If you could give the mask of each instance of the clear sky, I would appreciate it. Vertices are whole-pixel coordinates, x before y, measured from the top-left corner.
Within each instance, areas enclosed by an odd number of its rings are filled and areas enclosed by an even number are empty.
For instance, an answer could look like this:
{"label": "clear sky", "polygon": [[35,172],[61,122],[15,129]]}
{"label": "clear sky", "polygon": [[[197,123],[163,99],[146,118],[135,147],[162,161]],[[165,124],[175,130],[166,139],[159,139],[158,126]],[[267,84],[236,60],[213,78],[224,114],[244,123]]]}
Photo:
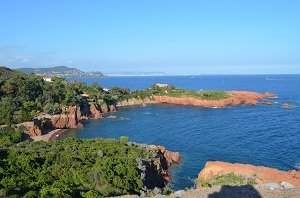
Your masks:
{"label": "clear sky", "polygon": [[300,0],[151,0],[54,0],[0,0],[0,65],[5,65],[12,68],[25,67],[42,67],[63,65],[75,67],[85,71],[96,70],[107,72],[131,71],[162,72],[169,74],[230,74],[283,73],[300,73]]}

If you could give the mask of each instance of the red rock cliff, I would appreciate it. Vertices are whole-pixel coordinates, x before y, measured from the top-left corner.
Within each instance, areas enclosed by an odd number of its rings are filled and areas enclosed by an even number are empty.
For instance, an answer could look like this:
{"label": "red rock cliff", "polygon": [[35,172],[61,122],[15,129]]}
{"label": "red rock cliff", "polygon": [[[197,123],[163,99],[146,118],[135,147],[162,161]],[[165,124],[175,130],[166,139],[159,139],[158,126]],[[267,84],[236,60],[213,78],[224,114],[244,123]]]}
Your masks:
{"label": "red rock cliff", "polygon": [[276,183],[281,184],[281,182],[285,181],[297,187],[300,187],[300,171],[294,171],[296,170],[288,171],[281,171],[273,168],[269,168],[261,166],[256,166],[248,164],[230,163],[223,162],[217,161],[209,161],[198,175],[198,179],[208,180],[218,175],[223,175],[231,173],[238,175],[242,175],[251,178],[255,179],[257,184],[272,183]]}
{"label": "red rock cliff", "polygon": [[179,163],[181,156],[178,152],[172,152],[167,150],[163,147],[162,146],[150,145],[144,145],[146,149],[149,149],[153,151],[155,155],[153,161],[149,162],[150,161],[145,161],[143,162],[143,166],[145,166],[145,172],[144,185],[151,189],[155,187],[163,188],[164,187],[170,182],[171,178],[170,174],[169,174],[168,170],[171,165],[175,163]]}

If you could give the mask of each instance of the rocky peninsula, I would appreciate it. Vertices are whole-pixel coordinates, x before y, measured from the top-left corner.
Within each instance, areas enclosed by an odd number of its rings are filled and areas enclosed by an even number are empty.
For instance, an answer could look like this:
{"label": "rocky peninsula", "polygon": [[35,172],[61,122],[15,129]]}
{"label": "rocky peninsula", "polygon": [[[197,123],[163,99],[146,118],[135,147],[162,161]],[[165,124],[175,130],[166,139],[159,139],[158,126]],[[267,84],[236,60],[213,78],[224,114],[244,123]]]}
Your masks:
{"label": "rocky peninsula", "polygon": [[256,105],[260,102],[258,101],[268,98],[272,98],[276,96],[276,94],[268,93],[261,94],[256,92],[242,91],[229,91],[225,93],[228,93],[229,97],[223,99],[217,100],[199,99],[191,97],[181,97],[159,96],[153,96],[153,100],[158,103],[176,104],[183,105],[190,105],[204,107],[224,107],[228,106],[249,105]]}

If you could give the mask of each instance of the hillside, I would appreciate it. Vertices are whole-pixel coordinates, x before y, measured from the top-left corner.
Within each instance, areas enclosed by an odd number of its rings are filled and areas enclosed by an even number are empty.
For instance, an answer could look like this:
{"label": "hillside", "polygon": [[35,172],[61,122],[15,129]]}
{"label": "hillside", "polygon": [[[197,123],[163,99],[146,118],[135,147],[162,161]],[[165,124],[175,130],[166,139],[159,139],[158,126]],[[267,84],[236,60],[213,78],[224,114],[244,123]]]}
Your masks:
{"label": "hillside", "polygon": [[66,77],[100,77],[105,76],[100,72],[85,72],[78,70],[79,69],[63,66],[55,66],[57,67],[39,68],[20,68],[15,70],[30,74],[31,73],[33,73],[39,75],[49,76]]}
{"label": "hillside", "polygon": [[18,71],[10,69],[4,66],[0,66],[0,87],[2,83],[7,80],[17,75],[18,74],[22,75],[22,73]]}

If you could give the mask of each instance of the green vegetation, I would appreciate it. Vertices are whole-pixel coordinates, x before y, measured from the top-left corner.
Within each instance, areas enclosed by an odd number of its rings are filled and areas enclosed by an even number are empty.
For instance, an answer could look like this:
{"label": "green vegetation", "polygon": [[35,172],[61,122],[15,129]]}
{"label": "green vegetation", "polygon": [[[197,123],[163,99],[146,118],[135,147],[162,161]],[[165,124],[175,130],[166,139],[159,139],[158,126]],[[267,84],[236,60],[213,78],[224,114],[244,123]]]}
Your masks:
{"label": "green vegetation", "polygon": [[5,147],[13,145],[14,143],[18,143],[22,141],[22,136],[25,128],[22,126],[21,126],[16,129],[11,127],[1,127],[0,130],[0,143],[1,147]]}
{"label": "green vegetation", "polygon": [[215,176],[215,177],[211,179],[206,181],[204,180],[196,181],[203,187],[210,187],[216,185],[224,185],[233,186],[248,185],[252,185],[256,184],[255,179],[253,178],[248,178],[241,175],[235,175],[234,173],[230,173],[228,174]]}
{"label": "green vegetation", "polygon": [[[152,154],[144,149],[132,144],[127,144],[122,141],[107,139],[84,140],[71,138],[60,141],[54,141],[49,143],[43,142],[23,142],[7,147],[1,144],[0,151],[0,194],[6,197],[90,197],[103,197],[120,195],[125,194],[139,194],[143,187],[143,182],[141,178],[141,170],[138,169],[138,161],[151,159]],[[19,142],[17,137],[16,142]]]}
{"label": "green vegetation", "polygon": [[[68,83],[64,78],[52,77],[52,82],[45,82],[42,77],[36,75],[17,72],[4,67],[0,67],[0,110],[1,108],[0,117],[0,125],[4,124],[9,126],[14,123],[18,123],[26,121],[30,121],[41,112],[44,112],[52,114],[63,113],[62,110],[64,106],[84,106],[89,102],[93,102],[97,105],[108,104],[106,105],[116,104],[116,103],[120,96],[113,98],[114,93],[106,92],[96,83],[89,87],[85,83],[77,82]],[[91,98],[89,99],[83,96],[84,92],[90,94]]]}
{"label": "green vegetation", "polygon": [[[0,67],[0,109],[2,110],[0,113],[0,125],[4,124],[9,126],[14,123],[20,123],[26,121],[30,121],[41,112],[52,114],[64,113],[62,110],[67,106],[76,106],[85,107],[91,102],[100,108],[104,106],[116,105],[118,101],[127,100],[133,98],[141,99],[150,98],[154,95],[166,95],[172,97],[191,97],[199,99],[217,100],[229,97],[228,93],[221,91],[197,91],[180,89],[173,86],[160,87],[154,84],[150,89],[130,91],[128,88],[116,87],[109,88],[109,91],[104,91],[102,87],[96,83],[94,83],[90,86],[88,86],[84,83],[75,81],[70,83],[63,78],[53,77],[51,82],[45,82],[42,77],[32,74],[26,74],[3,67]],[[85,96],[86,93],[88,97]]]}
{"label": "green vegetation", "polygon": [[[35,116],[42,112],[53,114],[65,113],[65,107],[70,106],[86,107],[90,102],[99,108],[116,104],[120,101],[134,98],[141,99],[150,98],[154,95],[165,95],[173,97],[193,97],[199,99],[217,100],[229,97],[226,92],[218,91],[204,91],[200,92],[176,88],[172,86],[160,87],[154,84],[150,89],[132,91],[127,88],[113,87],[106,91],[95,82],[90,86],[80,82],[67,82],[64,78],[53,77],[51,82],[44,81],[42,77],[32,74],[26,74],[0,66],[0,126],[0,172],[0,197],[103,197],[127,194],[138,194],[146,189],[144,185],[145,173],[145,162],[149,163],[155,155],[152,151],[138,146],[128,142],[128,137],[122,135],[119,140],[103,139],[89,140],[71,139],[49,142],[32,142],[24,141],[24,127],[16,127],[17,123],[32,121]],[[202,185],[240,184],[246,181],[241,176],[228,175],[218,177]],[[171,189],[165,188],[162,193],[167,194],[171,193]],[[160,164],[155,164],[157,173],[161,171]]]}
{"label": "green vegetation", "polygon": [[160,87],[155,85],[151,87],[154,96],[155,95],[166,95],[172,97],[190,97],[198,99],[207,100],[217,100],[224,99],[230,97],[230,96],[227,92],[223,91],[200,91],[188,90],[177,88],[176,88],[173,86]]}

